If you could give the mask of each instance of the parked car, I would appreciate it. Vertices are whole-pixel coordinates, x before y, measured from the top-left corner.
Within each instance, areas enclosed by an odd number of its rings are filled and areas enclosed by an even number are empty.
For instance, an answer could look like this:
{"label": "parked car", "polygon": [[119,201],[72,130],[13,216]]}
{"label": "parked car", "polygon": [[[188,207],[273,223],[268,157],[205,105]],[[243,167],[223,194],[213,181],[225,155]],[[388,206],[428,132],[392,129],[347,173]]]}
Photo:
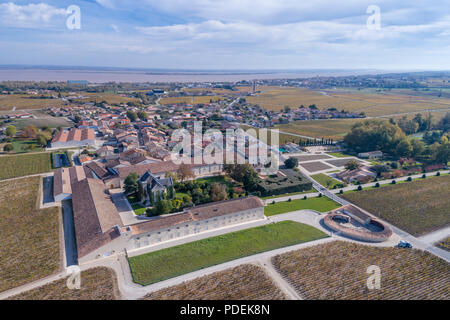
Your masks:
{"label": "parked car", "polygon": [[395,246],[398,248],[412,248],[412,246],[409,242],[402,240]]}

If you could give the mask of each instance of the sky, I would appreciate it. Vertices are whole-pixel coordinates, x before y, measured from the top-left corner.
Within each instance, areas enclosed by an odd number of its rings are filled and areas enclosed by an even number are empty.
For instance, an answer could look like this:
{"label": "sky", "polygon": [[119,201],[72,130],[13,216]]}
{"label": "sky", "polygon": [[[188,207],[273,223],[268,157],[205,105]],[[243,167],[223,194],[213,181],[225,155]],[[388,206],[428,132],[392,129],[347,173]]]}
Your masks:
{"label": "sky", "polygon": [[[388,0],[223,0],[60,0],[16,1],[0,1],[0,65],[20,64],[32,65],[96,66],[146,68],[248,70],[276,69],[281,70],[320,69],[436,70],[450,70],[450,0]],[[80,8],[80,29],[67,28],[67,20],[71,18],[73,11],[68,14],[67,8],[74,5]]]}

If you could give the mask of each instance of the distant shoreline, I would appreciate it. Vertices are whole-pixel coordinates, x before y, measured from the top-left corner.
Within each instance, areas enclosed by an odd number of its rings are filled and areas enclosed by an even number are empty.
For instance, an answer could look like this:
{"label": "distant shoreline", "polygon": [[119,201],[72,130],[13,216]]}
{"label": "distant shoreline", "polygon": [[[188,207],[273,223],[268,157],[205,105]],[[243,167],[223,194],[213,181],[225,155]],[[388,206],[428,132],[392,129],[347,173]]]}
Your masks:
{"label": "distant shoreline", "polygon": [[147,82],[156,83],[191,82],[234,82],[246,80],[290,79],[320,76],[340,76],[390,73],[393,71],[365,70],[297,70],[288,71],[284,70],[193,70],[137,69],[89,67],[27,66],[0,66],[0,81],[53,81],[86,80],[91,83],[120,82]]}

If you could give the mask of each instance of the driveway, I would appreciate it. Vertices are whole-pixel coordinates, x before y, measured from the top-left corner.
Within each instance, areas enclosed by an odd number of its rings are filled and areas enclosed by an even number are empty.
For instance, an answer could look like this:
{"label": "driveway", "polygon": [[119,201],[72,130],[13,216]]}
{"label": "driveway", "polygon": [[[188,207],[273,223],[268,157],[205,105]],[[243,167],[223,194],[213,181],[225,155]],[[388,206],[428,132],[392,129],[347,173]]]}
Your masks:
{"label": "driveway", "polygon": [[127,200],[125,195],[121,189],[114,189],[109,191],[111,195],[111,198],[117,209],[121,218],[123,225],[127,226],[139,223],[146,221],[145,217],[140,218],[139,216],[135,215],[134,211]]}
{"label": "driveway", "polygon": [[77,249],[75,233],[74,221],[72,208],[72,204],[71,200],[62,201],[63,227],[64,235],[64,240],[66,260],[66,266],[76,265],[78,264],[77,255]]}

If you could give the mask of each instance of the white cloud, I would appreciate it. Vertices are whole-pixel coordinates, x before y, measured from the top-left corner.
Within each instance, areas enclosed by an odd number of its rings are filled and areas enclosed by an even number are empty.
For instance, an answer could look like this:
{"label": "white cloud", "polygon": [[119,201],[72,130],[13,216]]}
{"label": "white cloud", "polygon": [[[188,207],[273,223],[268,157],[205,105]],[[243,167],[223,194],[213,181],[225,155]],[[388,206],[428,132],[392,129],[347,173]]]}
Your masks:
{"label": "white cloud", "polygon": [[113,24],[110,25],[110,26],[115,32],[119,32],[119,29],[117,25]]}
{"label": "white cloud", "polygon": [[391,26],[384,27],[380,30],[368,30],[365,24],[354,24],[329,21],[317,21],[270,25],[246,22],[236,22],[226,23],[216,20],[210,20],[199,23],[180,24],[160,27],[137,27],[139,31],[153,39],[157,39],[163,42],[188,42],[197,45],[202,42],[207,48],[209,44],[221,44],[225,47],[235,44],[244,44],[250,46],[254,45],[264,47],[268,50],[272,49],[294,49],[309,43],[343,43],[362,42],[376,40],[390,40],[401,39],[407,36],[430,32],[445,34],[444,30],[450,29],[450,19],[444,17],[443,21],[437,21],[429,24],[417,25]]}
{"label": "white cloud", "polygon": [[114,2],[114,0],[96,0],[97,3],[106,8],[112,9],[116,8],[116,6]]}
{"label": "white cloud", "polygon": [[58,8],[45,3],[22,5],[17,5],[11,2],[0,4],[0,25],[14,27],[37,28],[46,27],[52,24],[54,18],[62,17],[67,15],[66,9]]}

